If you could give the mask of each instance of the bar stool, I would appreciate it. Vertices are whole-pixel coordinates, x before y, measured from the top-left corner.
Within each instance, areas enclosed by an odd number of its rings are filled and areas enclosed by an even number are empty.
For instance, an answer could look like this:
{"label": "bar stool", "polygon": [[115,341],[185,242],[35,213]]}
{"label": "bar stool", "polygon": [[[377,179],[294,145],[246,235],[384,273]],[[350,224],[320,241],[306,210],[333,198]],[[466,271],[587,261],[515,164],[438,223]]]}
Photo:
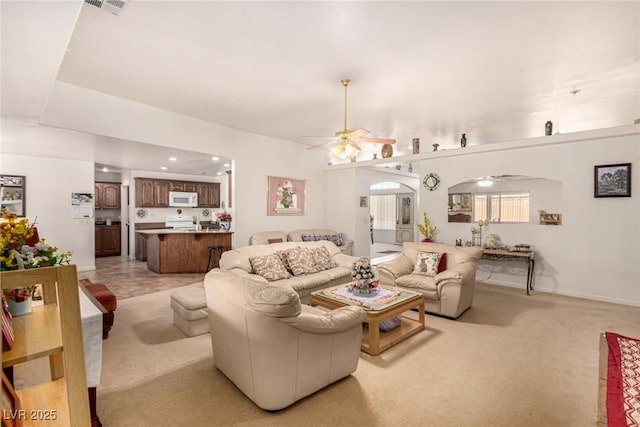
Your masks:
{"label": "bar stool", "polygon": [[223,246],[208,246],[209,255],[208,256],[208,261],[207,270],[206,268],[205,274],[210,271],[213,266],[213,256],[214,252],[216,253],[218,264],[219,264],[223,251]]}

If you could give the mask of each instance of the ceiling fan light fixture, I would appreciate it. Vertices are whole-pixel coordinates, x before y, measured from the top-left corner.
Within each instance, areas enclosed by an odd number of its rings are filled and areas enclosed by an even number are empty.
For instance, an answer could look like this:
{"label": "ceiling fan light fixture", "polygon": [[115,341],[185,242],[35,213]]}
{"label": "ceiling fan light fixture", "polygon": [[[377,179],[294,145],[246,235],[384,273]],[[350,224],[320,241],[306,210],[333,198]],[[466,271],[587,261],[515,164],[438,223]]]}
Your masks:
{"label": "ceiling fan light fixture", "polygon": [[332,148],[332,152],[335,156],[339,158],[344,159],[346,158],[345,147],[345,145],[341,144]]}

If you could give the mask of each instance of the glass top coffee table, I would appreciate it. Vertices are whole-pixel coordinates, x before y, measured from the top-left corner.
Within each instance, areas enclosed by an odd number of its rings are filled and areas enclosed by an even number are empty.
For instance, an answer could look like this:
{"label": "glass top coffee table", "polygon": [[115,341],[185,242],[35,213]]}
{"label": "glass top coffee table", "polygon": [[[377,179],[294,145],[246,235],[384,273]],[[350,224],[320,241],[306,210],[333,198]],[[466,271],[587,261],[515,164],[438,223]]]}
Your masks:
{"label": "glass top coffee table", "polygon": [[[425,326],[424,303],[422,296],[418,293],[394,287],[380,286],[378,291],[371,295],[357,295],[348,291],[350,283],[340,285],[312,292],[310,304],[314,306],[319,306],[330,309],[334,309],[348,305],[361,306],[366,312],[366,324],[363,331],[361,350],[372,355],[376,355],[405,339],[423,330]],[[380,330],[380,323],[391,319],[399,315],[400,325],[386,332]],[[405,312],[414,308],[418,310],[419,319],[415,320],[401,315]]]}

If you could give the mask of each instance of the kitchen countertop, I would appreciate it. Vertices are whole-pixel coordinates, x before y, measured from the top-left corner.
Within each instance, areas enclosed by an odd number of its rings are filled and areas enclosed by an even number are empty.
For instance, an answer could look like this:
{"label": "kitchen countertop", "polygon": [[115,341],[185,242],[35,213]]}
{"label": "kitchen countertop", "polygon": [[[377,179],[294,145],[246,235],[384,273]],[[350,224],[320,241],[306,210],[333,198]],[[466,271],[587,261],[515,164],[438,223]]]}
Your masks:
{"label": "kitchen countertop", "polygon": [[211,230],[204,229],[199,231],[191,230],[162,229],[150,229],[146,230],[136,230],[136,233],[145,234],[216,234],[214,233],[221,234],[226,234],[233,233],[233,231],[225,230],[219,230],[209,229]]}

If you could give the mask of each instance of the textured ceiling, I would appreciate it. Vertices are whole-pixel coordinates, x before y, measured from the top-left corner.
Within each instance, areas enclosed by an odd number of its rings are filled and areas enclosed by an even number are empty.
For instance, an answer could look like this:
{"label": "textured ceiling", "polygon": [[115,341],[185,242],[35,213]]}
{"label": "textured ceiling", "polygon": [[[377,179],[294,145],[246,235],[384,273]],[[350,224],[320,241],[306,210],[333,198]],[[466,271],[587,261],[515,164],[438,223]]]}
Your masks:
{"label": "textured ceiling", "polygon": [[[554,122],[554,134],[632,124],[640,115],[640,2],[152,2],[131,0],[120,17],[84,3],[56,78],[61,81],[237,129],[306,144],[315,144],[324,141],[303,136],[331,136],[343,127],[343,89],[339,79],[349,77],[353,82],[349,89],[348,127],[370,129],[371,136],[397,138],[395,153],[408,153],[412,137],[419,137],[424,145],[439,144],[441,149],[458,145],[461,133],[466,133],[470,145],[497,142],[543,135],[546,120]],[[368,145],[362,157],[381,150],[379,146]]]}

